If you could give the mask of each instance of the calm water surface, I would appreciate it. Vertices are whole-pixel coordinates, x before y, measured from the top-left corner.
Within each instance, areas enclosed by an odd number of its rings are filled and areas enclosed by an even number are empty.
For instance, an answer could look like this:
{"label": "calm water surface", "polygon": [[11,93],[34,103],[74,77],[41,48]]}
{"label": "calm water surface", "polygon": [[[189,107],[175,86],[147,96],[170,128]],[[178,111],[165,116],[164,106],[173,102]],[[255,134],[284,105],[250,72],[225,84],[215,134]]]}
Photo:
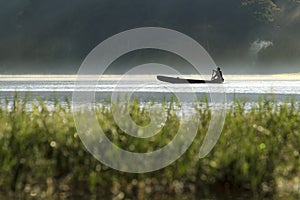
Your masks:
{"label": "calm water surface", "polygon": [[[282,102],[287,98],[294,98],[296,102],[300,102],[300,81],[269,81],[226,81],[220,88],[220,85],[210,85],[198,84],[192,85],[193,89],[199,98],[204,95],[208,95],[209,91],[213,93],[226,92],[227,102],[230,105],[235,97],[246,99],[250,104],[257,102],[259,96],[272,95],[277,101]],[[118,80],[109,80],[107,81],[101,81],[95,88],[89,85],[79,90],[82,91],[92,91],[96,90],[96,100],[100,103],[111,96],[112,92],[116,91],[121,92],[130,92],[134,91],[133,96],[146,103],[154,99],[158,102],[171,95],[170,88],[173,93],[186,93],[188,85],[166,84],[156,81],[150,81],[136,80],[123,82],[118,84]],[[36,97],[41,97],[47,105],[51,106],[55,98],[60,99],[58,100],[72,99],[72,93],[75,88],[75,81],[0,81],[0,98],[2,105],[6,98],[9,102],[13,100],[14,93],[17,92],[19,97],[22,98],[27,94],[32,100]],[[193,102],[183,102],[187,104]]]}

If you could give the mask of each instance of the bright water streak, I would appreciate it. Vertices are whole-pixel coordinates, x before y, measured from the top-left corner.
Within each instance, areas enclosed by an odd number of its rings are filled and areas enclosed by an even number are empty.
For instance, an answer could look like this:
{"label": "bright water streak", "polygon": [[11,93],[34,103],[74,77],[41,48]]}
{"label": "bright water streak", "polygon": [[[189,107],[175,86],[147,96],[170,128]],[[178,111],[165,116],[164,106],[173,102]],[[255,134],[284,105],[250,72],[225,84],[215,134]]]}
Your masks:
{"label": "bright water streak", "polygon": [[[296,95],[300,95],[300,80],[298,81],[228,81],[222,85],[225,89],[226,93],[231,94],[235,93],[238,94],[271,94]],[[12,92],[16,91],[21,92],[73,92],[76,84],[72,81],[25,81],[21,82],[15,81],[0,81],[0,92]],[[158,82],[154,81],[150,82],[138,81],[127,81],[126,84],[120,85],[117,86],[117,81],[102,81],[97,85],[96,90],[98,92],[111,92],[115,90],[116,86],[118,91],[134,91],[137,87],[137,85],[144,85],[144,88],[139,89],[139,92],[151,93],[155,93],[168,92],[162,89],[162,85],[166,87],[170,87],[175,92],[185,92],[187,87],[190,85],[182,84],[162,84]],[[206,93],[209,91],[208,88],[205,84],[195,84],[191,85],[196,93]],[[211,90],[211,92],[218,92],[219,85],[215,85],[211,84],[209,87]],[[89,90],[93,92],[94,88],[88,85],[81,91],[85,91]]]}
{"label": "bright water streak", "polygon": [[[185,84],[165,84],[155,80],[148,81],[134,80],[126,81],[118,85],[118,80],[107,80],[99,82],[96,88],[96,102],[102,103],[105,99],[109,99],[114,91],[129,92],[135,91],[133,97],[138,98],[145,105],[154,99],[158,103],[165,99],[169,99],[171,95],[170,90],[174,93],[186,93],[186,88],[192,86],[200,100],[205,95],[209,97],[209,91],[216,93],[224,91],[226,92],[227,100],[227,105],[230,106],[235,98],[242,98],[247,100],[246,109],[251,107],[252,104],[257,102],[258,97],[272,94],[275,99],[280,103],[285,101],[289,97],[294,98],[296,102],[300,102],[300,80],[272,81],[273,80],[259,81],[242,81],[244,80],[226,81],[223,85],[215,84],[217,85],[211,84],[209,87],[204,84],[195,84],[191,85]],[[0,81],[0,101],[3,107],[5,104],[5,100],[8,100],[9,104],[12,105],[15,91],[21,99],[27,94],[32,100],[36,97],[41,97],[50,109],[54,104],[54,99],[57,98],[63,105],[66,98],[71,101],[73,92],[75,88],[75,81]],[[194,102],[184,102],[182,106],[191,111],[192,111]],[[79,89],[82,91],[94,91],[95,87],[88,85]]]}

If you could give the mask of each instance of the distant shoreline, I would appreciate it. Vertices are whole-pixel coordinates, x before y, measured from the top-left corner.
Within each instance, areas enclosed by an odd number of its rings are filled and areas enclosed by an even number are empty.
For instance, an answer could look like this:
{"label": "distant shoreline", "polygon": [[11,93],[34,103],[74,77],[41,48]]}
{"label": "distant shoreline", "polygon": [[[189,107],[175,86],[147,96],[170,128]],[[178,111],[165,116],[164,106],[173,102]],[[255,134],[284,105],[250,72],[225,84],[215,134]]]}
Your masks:
{"label": "distant shoreline", "polygon": [[[77,75],[70,75],[0,75],[0,81],[75,81],[79,78],[81,80],[93,80],[93,79],[97,80],[100,76],[92,75],[86,75],[78,77]],[[276,80],[280,81],[287,80],[299,80],[300,82],[300,73],[297,73],[293,74],[285,74],[263,75],[224,75],[225,80],[231,81],[238,80],[247,80],[251,81],[252,80],[272,80],[272,81]],[[146,80],[151,80],[155,79],[155,75],[131,75],[130,77],[126,77],[126,79],[135,80],[141,79]],[[119,79],[123,76],[121,75],[103,75],[100,79],[107,80],[114,80]],[[182,77],[197,78],[202,78],[198,75],[182,75]]]}

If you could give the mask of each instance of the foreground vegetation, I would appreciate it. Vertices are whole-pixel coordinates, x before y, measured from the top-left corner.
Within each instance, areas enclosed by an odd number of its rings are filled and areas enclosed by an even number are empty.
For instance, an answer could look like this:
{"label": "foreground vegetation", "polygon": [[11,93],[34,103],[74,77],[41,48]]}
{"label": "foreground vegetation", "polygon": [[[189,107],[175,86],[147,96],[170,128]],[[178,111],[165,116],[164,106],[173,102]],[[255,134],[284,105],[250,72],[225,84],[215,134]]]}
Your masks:
{"label": "foreground vegetation", "polygon": [[[171,165],[158,171],[144,174],[134,174],[124,173],[108,168],[95,159],[86,151],[77,134],[69,104],[63,106],[57,100],[50,111],[41,100],[36,103],[29,103],[25,100],[21,101],[16,97],[11,108],[8,103],[0,109],[0,198],[35,198],[39,199],[72,198],[84,197],[88,199],[110,198],[121,199],[183,199],[245,197],[249,198],[283,196],[291,196],[295,197],[299,194],[300,170],[300,106],[288,99],[285,104],[279,104],[273,99],[263,98],[246,111],[246,101],[236,100],[227,112],[224,129],[219,141],[211,153],[203,159],[198,158],[199,148],[207,129],[211,114],[207,101],[200,101],[195,109],[201,116],[198,133],[192,146],[181,158]],[[96,107],[96,112],[100,123],[107,136],[116,144],[125,149],[141,152],[152,150],[154,145],[158,148],[168,143],[176,133],[180,120],[176,112],[177,107],[176,103],[162,103],[161,108],[166,110],[168,114],[168,119],[162,131],[148,141],[127,136],[115,125],[109,106],[104,105]],[[147,108],[142,108],[136,100],[129,108],[133,119],[139,124],[149,122]],[[192,119],[189,123],[195,123]]]}

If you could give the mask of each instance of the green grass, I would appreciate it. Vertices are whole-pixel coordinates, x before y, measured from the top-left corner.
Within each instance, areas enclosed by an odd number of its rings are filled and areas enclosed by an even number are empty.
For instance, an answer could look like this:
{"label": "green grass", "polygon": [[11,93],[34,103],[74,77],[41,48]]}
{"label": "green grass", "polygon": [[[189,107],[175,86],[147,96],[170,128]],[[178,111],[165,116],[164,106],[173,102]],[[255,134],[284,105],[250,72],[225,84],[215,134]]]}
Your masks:
{"label": "green grass", "polygon": [[[108,198],[125,199],[170,199],[217,198],[225,198],[230,196],[257,197],[265,196],[269,197],[287,195],[299,195],[295,186],[299,184],[300,166],[299,152],[300,142],[300,107],[291,99],[280,105],[272,98],[262,98],[246,112],[245,107],[246,101],[235,100],[234,105],[227,111],[225,125],[219,141],[211,153],[203,159],[199,159],[198,155],[200,146],[209,124],[211,113],[206,100],[200,101],[195,109],[201,116],[198,133],[190,149],[178,160],[171,165],[158,171],[144,174],[132,174],[119,172],[105,166],[95,159],[86,151],[77,134],[69,104],[62,106],[61,102],[56,101],[54,107],[50,112],[41,99],[38,103],[30,103],[21,101],[16,97],[12,108],[5,104],[0,110],[0,197],[50,199],[84,197],[88,199]],[[96,107],[96,112],[101,126],[108,137],[116,144],[129,151],[148,152],[166,145],[176,133],[180,120],[176,113],[176,102],[171,104],[162,103],[161,109],[167,111],[168,119],[162,131],[148,140],[131,137],[122,132],[114,122],[110,107],[104,105]],[[147,108],[141,108],[139,102],[135,101],[132,105],[128,105],[133,120],[142,125],[148,124],[149,120]],[[28,111],[28,105],[32,104],[32,112]],[[197,123],[192,120],[188,123]]]}

